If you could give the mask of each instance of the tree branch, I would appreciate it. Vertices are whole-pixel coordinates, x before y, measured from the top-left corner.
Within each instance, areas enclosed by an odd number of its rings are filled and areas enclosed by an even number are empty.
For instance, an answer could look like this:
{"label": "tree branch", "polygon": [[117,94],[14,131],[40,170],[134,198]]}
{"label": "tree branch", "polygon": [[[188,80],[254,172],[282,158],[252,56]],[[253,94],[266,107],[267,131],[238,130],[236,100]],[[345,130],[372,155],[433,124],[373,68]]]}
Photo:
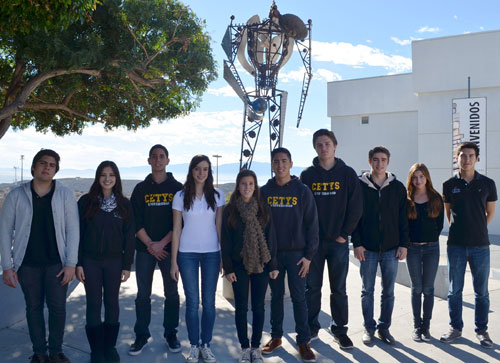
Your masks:
{"label": "tree branch", "polygon": [[133,31],[128,25],[127,28],[129,32],[137,43],[138,43],[143,50],[147,58],[149,58],[149,55],[146,49],[143,44],[139,41],[136,35]]}
{"label": "tree branch", "polygon": [[83,118],[88,121],[97,123],[101,123],[102,121],[92,117],[88,116],[88,115],[73,109],[72,109],[65,104],[60,104],[38,103],[25,103],[24,109],[30,109],[38,111],[45,110],[64,111],[74,116],[77,116]]}

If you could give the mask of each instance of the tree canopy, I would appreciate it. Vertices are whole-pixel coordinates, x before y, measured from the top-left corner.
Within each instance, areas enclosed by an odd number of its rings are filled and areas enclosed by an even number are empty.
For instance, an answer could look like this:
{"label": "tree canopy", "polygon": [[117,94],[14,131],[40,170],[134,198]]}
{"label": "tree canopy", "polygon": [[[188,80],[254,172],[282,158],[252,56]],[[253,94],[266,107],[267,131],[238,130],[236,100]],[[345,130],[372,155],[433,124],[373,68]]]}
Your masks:
{"label": "tree canopy", "polygon": [[12,124],[16,128],[23,129],[33,125],[39,131],[51,131],[58,135],[81,132],[88,124],[102,123],[107,130],[122,126],[132,129],[148,126],[153,118],[163,120],[186,114],[196,108],[205,89],[216,76],[215,63],[210,46],[210,39],[204,30],[204,23],[189,8],[176,0],[102,0],[92,13],[89,21],[77,21],[62,29],[35,29],[0,33],[0,95],[5,102],[0,110],[0,139]]}

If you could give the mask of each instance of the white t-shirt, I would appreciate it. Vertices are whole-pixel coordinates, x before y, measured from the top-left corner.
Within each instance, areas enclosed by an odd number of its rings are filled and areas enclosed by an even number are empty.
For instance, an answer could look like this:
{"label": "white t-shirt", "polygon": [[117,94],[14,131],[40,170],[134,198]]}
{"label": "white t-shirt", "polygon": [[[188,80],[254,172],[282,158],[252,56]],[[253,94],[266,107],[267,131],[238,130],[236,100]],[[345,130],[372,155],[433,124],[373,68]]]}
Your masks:
{"label": "white t-shirt", "polygon": [[[195,197],[193,204],[188,212],[184,208],[184,192],[181,190],[176,193],[173,199],[172,207],[174,210],[181,211],[183,219],[184,225],[181,233],[179,251],[182,252],[189,252],[202,253],[215,252],[220,250],[216,226],[216,212],[209,207],[203,194],[201,200]],[[220,190],[216,189],[219,193],[219,197],[215,193],[216,207],[222,207],[225,203],[224,193]]]}

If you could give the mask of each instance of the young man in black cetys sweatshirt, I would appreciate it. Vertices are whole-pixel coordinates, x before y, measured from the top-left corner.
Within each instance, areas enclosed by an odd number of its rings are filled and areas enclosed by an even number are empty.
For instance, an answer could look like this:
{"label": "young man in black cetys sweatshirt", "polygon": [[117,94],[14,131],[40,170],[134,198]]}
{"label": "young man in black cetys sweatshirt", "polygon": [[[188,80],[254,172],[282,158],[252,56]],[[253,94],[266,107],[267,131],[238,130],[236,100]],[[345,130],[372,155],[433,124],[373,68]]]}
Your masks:
{"label": "young man in black cetys sweatshirt", "polygon": [[318,318],[321,308],[321,292],[323,281],[325,260],[328,264],[328,272],[331,292],[330,297],[330,308],[332,320],[330,327],[336,341],[343,350],[353,348],[353,343],[347,335],[348,313],[348,299],[346,291],[346,281],[349,264],[349,255],[348,236],[352,234],[362,214],[362,195],[358,177],[353,169],[345,164],[342,160],[335,157],[337,139],[332,131],[325,129],[320,129],[313,134],[313,146],[318,155],[313,161],[313,166],[306,169],[301,173],[301,181],[311,189],[315,199],[318,212],[320,242],[318,252],[312,260],[307,281],[306,297],[308,306],[308,320],[311,331],[311,340],[318,338],[318,332],[321,327]]}
{"label": "young man in black cetys sweatshirt", "polygon": [[264,354],[269,354],[281,345],[281,340],[283,333],[282,325],[284,316],[283,304],[285,271],[288,276],[288,284],[293,305],[297,335],[296,339],[302,359],[306,362],[315,362],[315,356],[309,346],[310,331],[307,319],[307,307],[305,295],[305,286],[310,264],[318,248],[318,223],[316,206],[311,192],[297,177],[289,175],[292,166],[291,153],[286,149],[281,147],[274,150],[271,155],[272,165],[275,177],[267,182],[261,189],[262,196],[271,208],[272,215],[277,237],[277,254],[279,275],[276,279],[270,281],[271,293],[271,339],[262,350]]}
{"label": "young man in black cetys sweatshirt", "polygon": [[170,277],[170,243],[172,239],[172,200],[176,192],[182,189],[182,184],[175,180],[171,173],[166,173],[166,167],[169,162],[167,149],[162,145],[157,144],[150,149],[148,162],[151,166],[152,172],[146,179],[135,187],[131,197],[136,226],[136,275],[138,291],[136,301],[136,322],[134,328],[136,338],[129,351],[129,355],[139,355],[150,337],[149,325],[151,318],[151,293],[154,269],[157,263],[162,274],[165,295],[163,325],[164,329],[164,336],[171,352],[181,352],[180,344],[176,336],[179,319],[179,297],[177,283]]}
{"label": "young man in black cetys sweatshirt", "polygon": [[[360,262],[360,273],[362,280],[362,290],[361,297],[365,331],[362,338],[364,344],[371,344],[376,329],[381,340],[390,345],[394,345],[395,341],[389,331],[394,303],[394,288],[398,267],[398,259],[402,260],[406,257],[409,238],[407,214],[407,194],[404,185],[396,179],[394,175],[386,171],[389,163],[390,151],[381,145],[369,151],[369,163],[372,171],[363,174],[360,178],[363,196],[363,213],[360,221],[352,236],[354,255]],[[374,288],[378,264],[381,268],[382,286],[381,311],[377,324],[373,318],[374,300]]]}

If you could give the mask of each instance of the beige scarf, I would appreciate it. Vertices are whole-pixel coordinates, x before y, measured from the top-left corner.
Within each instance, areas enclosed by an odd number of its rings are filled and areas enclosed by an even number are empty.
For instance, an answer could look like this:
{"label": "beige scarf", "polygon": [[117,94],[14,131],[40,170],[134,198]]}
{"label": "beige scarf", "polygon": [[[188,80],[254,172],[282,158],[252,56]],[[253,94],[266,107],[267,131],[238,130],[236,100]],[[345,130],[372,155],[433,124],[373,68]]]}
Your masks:
{"label": "beige scarf", "polygon": [[244,202],[241,197],[236,199],[235,204],[245,226],[243,237],[243,246],[241,254],[246,271],[250,274],[258,274],[263,272],[265,264],[271,260],[271,256],[262,227],[257,218],[258,208],[258,202],[254,197],[247,203]]}

